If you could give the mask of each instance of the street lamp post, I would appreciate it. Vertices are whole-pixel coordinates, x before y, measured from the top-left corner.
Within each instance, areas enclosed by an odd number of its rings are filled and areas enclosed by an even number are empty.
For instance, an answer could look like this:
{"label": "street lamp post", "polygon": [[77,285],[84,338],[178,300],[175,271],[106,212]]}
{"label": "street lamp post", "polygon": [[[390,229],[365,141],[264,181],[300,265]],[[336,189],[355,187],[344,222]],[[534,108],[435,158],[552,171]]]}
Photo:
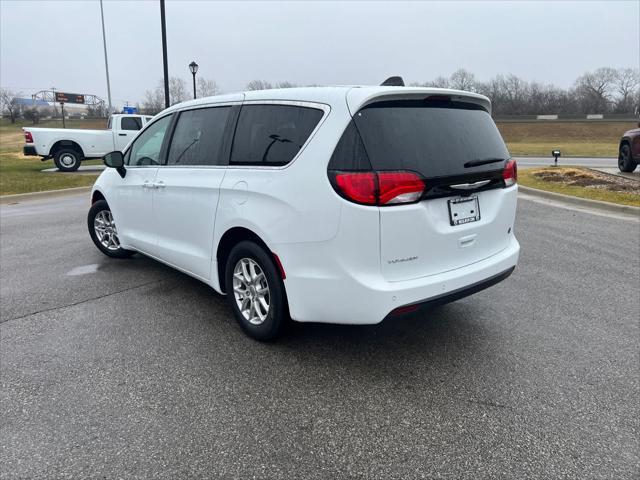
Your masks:
{"label": "street lamp post", "polygon": [[195,100],[196,96],[196,82],[195,77],[198,70],[198,64],[193,61],[189,64],[189,68],[192,74],[193,78],[193,97]]}

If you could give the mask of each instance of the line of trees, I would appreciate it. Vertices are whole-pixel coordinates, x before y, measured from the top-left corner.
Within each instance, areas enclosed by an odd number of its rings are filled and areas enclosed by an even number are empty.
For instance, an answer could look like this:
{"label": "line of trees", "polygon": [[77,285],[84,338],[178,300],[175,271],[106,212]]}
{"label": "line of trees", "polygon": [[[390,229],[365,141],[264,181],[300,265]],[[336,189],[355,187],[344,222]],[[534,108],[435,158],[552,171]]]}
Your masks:
{"label": "line of trees", "polygon": [[[638,115],[640,106],[640,73],[638,69],[626,68],[615,69],[604,67],[591,72],[587,72],[577,78],[572,87],[565,89],[549,84],[527,81],[513,74],[498,75],[487,81],[479,81],[473,73],[459,68],[448,77],[440,76],[430,81],[410,83],[414,86],[449,88],[475,92],[485,95],[491,99],[494,115],[512,115],[618,113]],[[296,87],[290,81],[272,83],[265,80],[253,80],[247,84],[246,90]]]}
{"label": "line of trees", "polygon": [[[138,105],[138,112],[145,114],[154,115],[161,111],[165,108],[164,93],[164,84],[161,78],[154,89],[150,90],[146,90],[144,100]],[[185,101],[192,98],[192,89],[183,78],[175,77],[169,77],[169,96],[171,105]],[[198,77],[196,83],[196,93],[199,98],[209,96],[217,95],[221,93],[217,83],[213,80],[202,77]]]}
{"label": "line of trees", "polygon": [[492,102],[494,115],[576,114],[603,113],[632,113],[637,114],[640,103],[640,74],[637,69],[627,68],[616,69],[604,67],[591,72],[587,72],[578,77],[571,88],[563,89],[552,85],[535,82],[529,82],[515,75],[499,75],[485,82],[477,80],[474,74],[464,69],[457,70],[450,77],[438,77],[434,80],[413,85],[460,89],[480,93],[490,98]]}
{"label": "line of trees", "polygon": [[[638,69],[626,68],[615,69],[604,67],[591,72],[587,72],[577,78],[572,87],[567,89],[560,88],[553,85],[527,81],[513,74],[498,75],[487,81],[479,81],[473,73],[463,69],[458,69],[448,77],[440,76],[430,81],[412,83],[413,86],[421,86],[458,89],[480,93],[490,98],[492,102],[494,115],[517,115],[610,113],[637,114],[640,107],[640,73]],[[246,90],[296,87],[290,82],[277,82],[273,84],[265,80],[253,80],[247,84]]]}

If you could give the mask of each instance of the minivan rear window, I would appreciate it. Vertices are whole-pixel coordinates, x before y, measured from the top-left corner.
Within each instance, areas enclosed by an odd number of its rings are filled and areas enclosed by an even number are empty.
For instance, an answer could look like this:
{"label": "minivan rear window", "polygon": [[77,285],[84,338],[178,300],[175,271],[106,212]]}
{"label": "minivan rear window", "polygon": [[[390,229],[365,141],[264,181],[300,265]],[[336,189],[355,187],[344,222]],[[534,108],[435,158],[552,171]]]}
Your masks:
{"label": "minivan rear window", "polygon": [[[375,103],[357,112],[334,152],[329,168],[337,170],[361,170],[369,168],[376,170],[408,170],[416,172],[427,178],[455,176],[502,169],[510,155],[490,114],[483,107],[472,103],[447,101],[431,101],[427,99]],[[494,162],[470,167],[469,162],[482,163],[487,160],[498,160]]]}
{"label": "minivan rear window", "polygon": [[319,122],[323,115],[323,111],[315,108],[287,105],[267,104],[269,105],[246,105],[242,107],[239,117],[234,138],[230,164],[280,166],[288,163],[295,157]]}

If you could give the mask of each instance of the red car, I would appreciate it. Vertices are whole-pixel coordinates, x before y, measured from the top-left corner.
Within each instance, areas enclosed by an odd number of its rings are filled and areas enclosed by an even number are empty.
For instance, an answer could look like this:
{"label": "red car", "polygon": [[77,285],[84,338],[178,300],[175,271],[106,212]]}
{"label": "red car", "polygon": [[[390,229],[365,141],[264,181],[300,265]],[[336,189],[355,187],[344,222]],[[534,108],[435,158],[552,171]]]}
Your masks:
{"label": "red car", "polygon": [[[630,130],[624,133],[621,139],[619,147],[618,165],[621,172],[633,172],[640,161],[640,128]],[[640,122],[638,126],[640,127]]]}

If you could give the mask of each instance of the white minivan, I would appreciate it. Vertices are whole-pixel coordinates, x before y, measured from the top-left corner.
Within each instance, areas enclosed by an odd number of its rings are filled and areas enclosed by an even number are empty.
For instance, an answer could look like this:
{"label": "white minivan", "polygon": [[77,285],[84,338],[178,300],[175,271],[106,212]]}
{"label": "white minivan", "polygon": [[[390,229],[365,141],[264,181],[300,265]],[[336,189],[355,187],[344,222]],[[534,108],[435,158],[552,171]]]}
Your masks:
{"label": "white minivan", "polygon": [[261,341],[275,338],[286,320],[373,325],[388,317],[462,298],[507,278],[517,265],[519,245],[514,235],[517,190],[515,165],[490,115],[490,100],[475,93],[441,89],[381,86],[377,87],[318,87],[257,91],[204,98],[178,104],[157,115],[123,151],[105,155],[106,168],[93,187],[88,222],[90,235],[97,247],[109,257],[127,257],[138,251],[205,282],[224,295],[245,333]]}

